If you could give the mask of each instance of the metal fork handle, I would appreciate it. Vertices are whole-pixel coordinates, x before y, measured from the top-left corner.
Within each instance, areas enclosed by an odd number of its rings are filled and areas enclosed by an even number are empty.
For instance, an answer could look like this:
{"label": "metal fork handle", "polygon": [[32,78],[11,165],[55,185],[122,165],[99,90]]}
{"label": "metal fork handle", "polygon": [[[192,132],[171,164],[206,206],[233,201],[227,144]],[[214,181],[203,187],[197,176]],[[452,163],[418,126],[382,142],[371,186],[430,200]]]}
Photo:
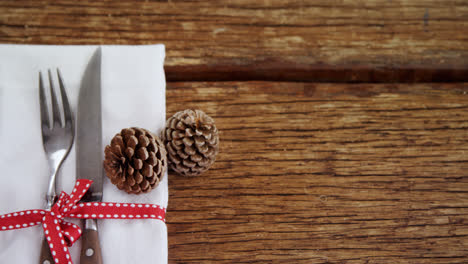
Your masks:
{"label": "metal fork handle", "polygon": [[[45,236],[42,243],[41,249],[40,260],[39,264],[51,264],[55,263],[54,258],[51,253],[51,251],[47,240],[45,234]],[[54,189],[49,196],[49,192],[46,196],[47,201],[46,210],[50,210],[55,202],[56,199],[55,188]]]}
{"label": "metal fork handle", "polygon": [[47,194],[46,195],[46,202],[47,202],[46,206],[46,210],[50,210],[54,204],[56,200],[57,197],[55,189],[55,185],[56,185],[55,181],[55,177],[54,175],[54,179],[50,181]]}
{"label": "metal fork handle", "polygon": [[49,178],[49,182],[46,197],[47,205],[46,209],[51,209],[56,200],[57,195],[56,194],[56,179],[62,164],[64,160],[66,156],[65,156],[66,151],[57,151],[54,156],[63,156],[64,158],[60,159],[49,159],[49,166],[51,169],[51,175]]}

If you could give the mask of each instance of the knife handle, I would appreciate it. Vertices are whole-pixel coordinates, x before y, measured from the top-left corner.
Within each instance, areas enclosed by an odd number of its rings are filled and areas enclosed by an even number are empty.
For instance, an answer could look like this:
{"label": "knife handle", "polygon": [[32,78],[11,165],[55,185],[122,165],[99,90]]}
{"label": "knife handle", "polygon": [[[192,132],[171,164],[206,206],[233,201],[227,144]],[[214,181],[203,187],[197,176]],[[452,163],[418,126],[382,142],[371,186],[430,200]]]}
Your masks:
{"label": "knife handle", "polygon": [[102,256],[97,227],[97,223],[96,219],[85,219],[84,230],[82,236],[82,247],[80,257],[80,264],[102,264]]}
{"label": "knife handle", "polygon": [[40,260],[40,264],[53,264],[55,263],[53,259],[53,257],[50,250],[49,245],[46,239],[44,238],[41,249]]}

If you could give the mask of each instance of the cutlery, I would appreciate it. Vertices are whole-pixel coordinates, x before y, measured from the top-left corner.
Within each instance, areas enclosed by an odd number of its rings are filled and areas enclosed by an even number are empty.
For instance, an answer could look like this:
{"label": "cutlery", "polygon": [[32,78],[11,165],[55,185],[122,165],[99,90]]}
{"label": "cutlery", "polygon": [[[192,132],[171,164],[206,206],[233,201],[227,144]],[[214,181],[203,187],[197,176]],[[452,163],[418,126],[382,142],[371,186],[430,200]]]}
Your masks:
{"label": "cutlery", "polygon": [[[93,184],[82,199],[83,202],[100,202],[102,198],[103,171],[102,162],[102,134],[101,111],[101,48],[98,48],[89,62],[83,76],[80,89],[78,102],[77,119],[76,152],[76,170],[78,179],[88,179],[93,180]],[[101,251],[98,234],[98,228],[96,219],[84,219],[84,230],[82,236],[82,247],[80,257],[80,264],[101,264],[102,260]]]}
{"label": "cutlery", "polygon": [[[63,80],[60,71],[57,69],[58,80],[62,102],[63,114],[64,117],[62,121],[56,93],[51,71],[48,69],[48,73],[52,113],[52,123],[49,119],[49,113],[45,91],[45,86],[43,80],[42,73],[39,71],[39,96],[41,124],[42,139],[44,150],[46,154],[50,170],[50,174],[48,188],[46,198],[47,203],[46,206],[47,211],[51,209],[56,199],[56,178],[63,162],[69,153],[73,144],[74,136],[74,126],[73,117],[68,100]],[[40,260],[40,264],[52,264],[54,261],[52,256],[46,239],[44,239],[42,244]]]}

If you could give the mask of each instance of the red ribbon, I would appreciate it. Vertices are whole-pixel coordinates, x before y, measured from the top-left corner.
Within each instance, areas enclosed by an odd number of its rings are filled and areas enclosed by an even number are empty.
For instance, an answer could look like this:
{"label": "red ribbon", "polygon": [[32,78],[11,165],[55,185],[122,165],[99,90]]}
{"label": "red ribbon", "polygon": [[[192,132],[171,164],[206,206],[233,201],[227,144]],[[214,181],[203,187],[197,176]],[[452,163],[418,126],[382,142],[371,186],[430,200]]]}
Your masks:
{"label": "red ribbon", "polygon": [[63,217],[85,219],[157,219],[165,222],[165,208],[152,204],[124,203],[98,202],[78,203],[93,182],[91,180],[81,179],[76,182],[75,187],[70,195],[62,191],[57,202],[53,206],[50,210],[41,210],[43,209],[21,211],[2,215],[0,215],[0,231],[25,228],[37,225],[42,224],[49,247],[54,258],[55,263],[73,263],[68,248],[80,237],[82,232],[79,226],[63,220]]}

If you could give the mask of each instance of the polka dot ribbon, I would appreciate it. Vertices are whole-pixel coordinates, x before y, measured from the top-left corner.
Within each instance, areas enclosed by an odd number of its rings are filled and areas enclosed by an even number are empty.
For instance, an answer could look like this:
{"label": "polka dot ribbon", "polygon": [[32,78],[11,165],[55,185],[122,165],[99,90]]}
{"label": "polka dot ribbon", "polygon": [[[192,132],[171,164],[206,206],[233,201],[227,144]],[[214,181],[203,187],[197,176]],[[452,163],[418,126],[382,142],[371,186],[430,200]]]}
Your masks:
{"label": "polka dot ribbon", "polygon": [[56,263],[73,263],[70,256],[68,248],[80,237],[82,232],[79,226],[69,222],[64,221],[64,217],[83,219],[157,219],[165,222],[165,208],[152,204],[123,203],[101,202],[78,203],[89,188],[92,183],[92,180],[80,179],[76,183],[72,193],[69,195],[62,191],[57,201],[50,210],[28,210],[0,215],[0,230],[2,231],[25,228],[37,225],[42,224],[49,247]]}

